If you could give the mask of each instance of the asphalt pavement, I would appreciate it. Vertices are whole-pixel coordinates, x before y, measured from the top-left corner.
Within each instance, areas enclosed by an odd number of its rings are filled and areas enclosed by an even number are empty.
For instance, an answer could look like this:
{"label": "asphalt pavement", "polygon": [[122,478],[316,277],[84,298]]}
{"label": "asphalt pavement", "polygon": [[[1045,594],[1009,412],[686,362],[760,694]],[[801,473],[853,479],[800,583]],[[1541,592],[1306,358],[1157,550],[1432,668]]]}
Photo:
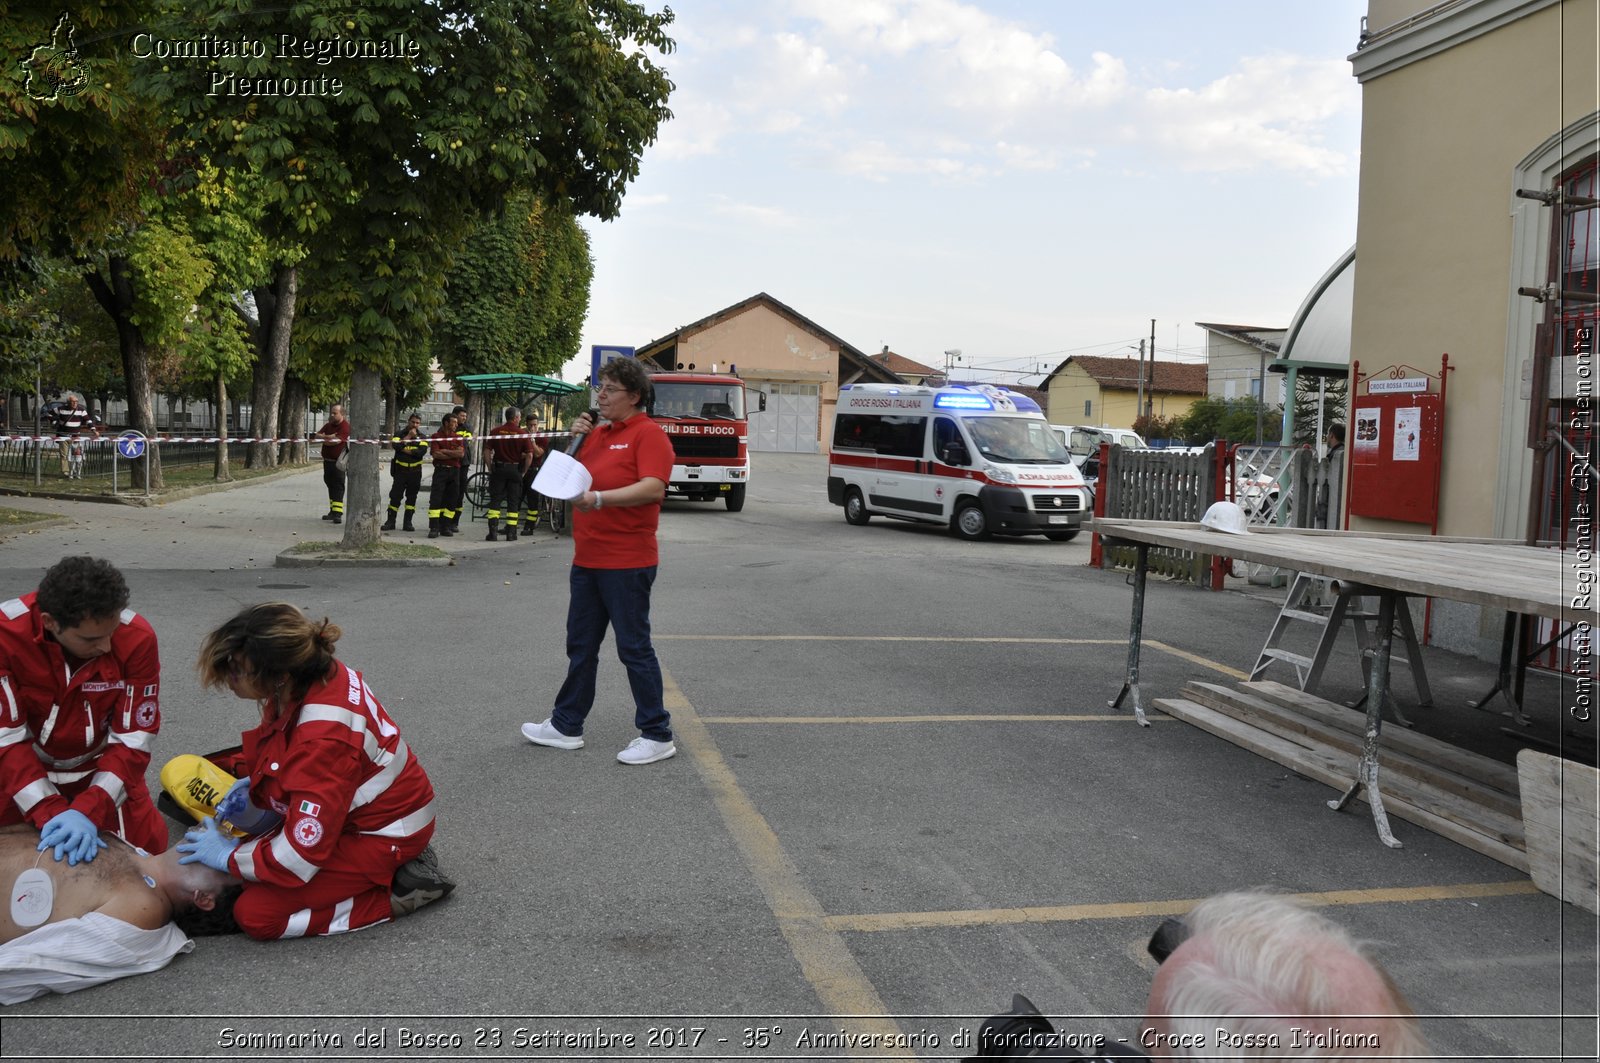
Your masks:
{"label": "asphalt pavement", "polygon": [[[60,514],[67,523],[0,538],[0,593],[26,592],[59,556],[82,551],[115,560],[163,642],[165,719],[155,760],[233,743],[253,706],[198,687],[193,660],[203,634],[245,604],[281,597],[343,626],[339,657],[365,673],[441,794],[437,846],[460,888],[449,900],[396,923],[341,937],[276,943],[210,937],[164,971],[6,1009],[0,1056],[99,1058],[959,1058],[964,1030],[1025,992],[1069,1034],[1133,1034],[1153,969],[1142,945],[1161,918],[1221,889],[1263,886],[1306,896],[1370,942],[1412,1000],[1439,1052],[1460,1059],[1595,1057],[1596,918],[1534,890],[1522,874],[1402,821],[1393,825],[1406,848],[1385,850],[1360,804],[1332,813],[1327,788],[1159,713],[1148,730],[1105,705],[1122,681],[1130,600],[1124,574],[1088,568],[1088,541],[963,543],[935,529],[882,521],[851,528],[826,500],[819,455],[760,455],[744,512],[674,501],[666,506],[653,618],[680,754],[659,764],[624,768],[613,757],[635,734],[623,669],[603,655],[599,698],[581,751],[530,747],[517,725],[544,718],[562,675],[569,540],[542,533],[514,544],[482,542],[482,523],[440,545],[454,556],[450,568],[274,569],[273,557],[299,540],[332,538],[317,469],[149,508],[31,499],[0,502]],[[1190,679],[1222,680],[1251,664],[1277,608],[1270,590],[1211,592],[1152,582],[1142,677],[1147,699],[1175,693]],[[1507,758],[1506,718],[1463,708],[1493,681],[1489,665],[1428,650],[1438,709],[1419,712],[1419,729]],[[1536,680],[1527,706],[1546,733],[1561,724],[1560,689]],[[1357,662],[1346,653],[1331,666],[1336,697],[1359,691]]]}

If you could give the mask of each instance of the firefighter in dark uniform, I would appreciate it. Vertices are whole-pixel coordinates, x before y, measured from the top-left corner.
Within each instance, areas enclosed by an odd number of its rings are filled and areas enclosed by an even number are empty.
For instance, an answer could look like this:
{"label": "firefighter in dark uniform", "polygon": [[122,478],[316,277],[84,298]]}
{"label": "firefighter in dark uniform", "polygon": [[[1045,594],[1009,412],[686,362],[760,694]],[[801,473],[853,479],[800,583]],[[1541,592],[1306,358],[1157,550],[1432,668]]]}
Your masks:
{"label": "firefighter in dark uniform", "polygon": [[442,419],[440,429],[430,438],[429,447],[433,457],[433,475],[429,495],[429,539],[442,536],[453,536],[455,532],[446,515],[448,500],[460,497],[460,477],[464,448],[457,434],[455,414],[448,414]]}
{"label": "firefighter in dark uniform", "polygon": [[456,434],[462,441],[462,453],[459,476],[453,495],[448,504],[451,533],[458,533],[465,496],[466,484],[472,473],[472,434],[467,408],[458,405],[453,411],[456,424]]}
{"label": "firefighter in dark uniform", "polygon": [[413,413],[408,419],[406,427],[390,440],[394,455],[391,464],[392,482],[387,511],[387,519],[381,530],[391,531],[396,529],[396,521],[403,498],[404,502],[404,531],[414,531],[413,522],[417,499],[420,492],[422,465],[429,449],[428,441],[421,434],[421,416]]}
{"label": "firefighter in dark uniform", "polygon": [[[530,440],[533,450],[533,457],[524,474],[521,484],[521,529],[523,534],[531,534],[537,526],[540,514],[540,497],[533,489],[532,485],[547,450],[536,438]],[[537,414],[529,413],[527,420],[527,430],[531,437],[538,434],[540,426]]]}
{"label": "firefighter in dark uniform", "polygon": [[534,452],[533,445],[521,424],[521,410],[515,406],[507,406],[504,411],[504,422],[492,429],[486,441],[485,455],[490,471],[490,492],[487,512],[488,530],[486,541],[499,541],[500,521],[504,519],[506,541],[517,541],[520,515],[518,501],[522,493],[522,479],[531,465]]}

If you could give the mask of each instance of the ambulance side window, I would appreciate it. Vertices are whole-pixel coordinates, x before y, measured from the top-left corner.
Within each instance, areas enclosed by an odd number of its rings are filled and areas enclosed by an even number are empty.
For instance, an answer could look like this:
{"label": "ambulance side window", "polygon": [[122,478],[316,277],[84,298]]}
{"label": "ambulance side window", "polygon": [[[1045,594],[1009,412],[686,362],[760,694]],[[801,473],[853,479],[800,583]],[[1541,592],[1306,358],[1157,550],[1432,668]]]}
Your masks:
{"label": "ambulance side window", "polygon": [[880,418],[876,416],[849,414],[840,414],[836,417],[833,449],[850,449],[876,451],[878,446],[880,434]]}
{"label": "ambulance side window", "polygon": [[965,450],[965,444],[955,420],[945,417],[940,417],[935,420],[933,432],[933,455],[935,459],[944,462],[946,446],[953,443]]}
{"label": "ambulance side window", "polygon": [[878,454],[901,457],[922,458],[926,426],[926,417],[883,416],[880,422],[881,432],[876,450]]}

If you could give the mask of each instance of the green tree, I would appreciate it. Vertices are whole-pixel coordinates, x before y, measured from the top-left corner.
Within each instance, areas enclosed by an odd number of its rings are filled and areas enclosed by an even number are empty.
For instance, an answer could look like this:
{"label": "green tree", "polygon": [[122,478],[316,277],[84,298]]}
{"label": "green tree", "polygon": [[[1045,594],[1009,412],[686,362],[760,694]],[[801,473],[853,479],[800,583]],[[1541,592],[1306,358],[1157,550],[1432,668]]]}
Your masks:
{"label": "green tree", "polygon": [[[1190,445],[1200,446],[1219,438],[1234,442],[1249,442],[1256,438],[1258,410],[1263,422],[1269,426],[1276,425],[1281,414],[1280,408],[1273,406],[1264,406],[1254,397],[1227,399],[1209,396],[1194,404],[1177,422],[1176,426],[1180,435]],[[1276,439],[1276,433],[1267,432],[1271,438]]]}
{"label": "green tree", "polygon": [[[77,262],[93,295],[115,324],[133,426],[150,434],[155,426],[148,339],[136,319],[166,301],[165,295],[138,291],[139,275],[159,272],[162,264],[146,256],[141,267],[125,257],[166,242],[162,233],[140,236],[150,183],[164,157],[168,114],[134,87],[126,39],[155,14],[154,0],[109,0],[64,14],[47,6],[8,10],[0,21],[0,54],[29,57],[26,61],[0,63],[0,160],[6,172],[6,195],[0,198],[0,260],[59,257]],[[158,454],[151,454],[150,475],[155,487],[161,481]]]}
{"label": "green tree", "polygon": [[[670,10],[654,15],[630,0],[449,0],[423,5],[407,0],[378,0],[335,14],[323,3],[260,4],[235,0],[201,0],[174,11],[187,35],[256,40],[286,34],[303,40],[405,42],[389,60],[332,56],[326,64],[287,68],[281,60],[248,57],[147,68],[142,82],[221,161],[262,176],[271,236],[299,235],[307,248],[296,311],[305,306],[299,334],[318,362],[337,367],[350,378],[352,433],[359,438],[377,435],[382,377],[406,362],[408,348],[426,344],[442,298],[444,274],[477,218],[519,189],[605,219],[615,215],[644,149],[670,114],[665,105],[672,84],[646,51],[670,53]],[[345,543],[362,546],[378,538],[379,454],[375,447],[356,447],[351,457]],[[290,95],[255,92],[256,80],[290,76],[337,80],[339,89]],[[250,96],[230,90],[208,95],[217,77],[251,84]]]}
{"label": "green tree", "polygon": [[1344,378],[1327,379],[1320,389],[1317,377],[1300,374],[1297,378],[1294,399],[1294,429],[1292,443],[1317,445],[1320,441],[1317,434],[1319,393],[1321,397],[1323,432],[1331,425],[1345,423],[1348,411],[1348,380]]}

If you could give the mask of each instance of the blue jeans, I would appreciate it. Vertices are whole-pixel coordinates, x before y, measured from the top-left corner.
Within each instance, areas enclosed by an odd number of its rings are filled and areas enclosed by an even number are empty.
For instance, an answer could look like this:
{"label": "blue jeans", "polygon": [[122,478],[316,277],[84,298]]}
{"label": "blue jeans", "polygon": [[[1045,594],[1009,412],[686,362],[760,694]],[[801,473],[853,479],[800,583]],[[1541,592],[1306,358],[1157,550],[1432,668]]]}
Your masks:
{"label": "blue jeans", "polygon": [[645,738],[664,742],[671,741],[670,717],[663,705],[663,679],[650,638],[650,595],[657,567],[612,570],[584,568],[574,565],[569,572],[570,598],[567,625],[568,673],[554,703],[552,725],[563,734],[575,737],[582,734],[584,721],[593,705],[599,652],[609,624],[615,635],[618,657],[627,669],[635,707],[635,725]]}

